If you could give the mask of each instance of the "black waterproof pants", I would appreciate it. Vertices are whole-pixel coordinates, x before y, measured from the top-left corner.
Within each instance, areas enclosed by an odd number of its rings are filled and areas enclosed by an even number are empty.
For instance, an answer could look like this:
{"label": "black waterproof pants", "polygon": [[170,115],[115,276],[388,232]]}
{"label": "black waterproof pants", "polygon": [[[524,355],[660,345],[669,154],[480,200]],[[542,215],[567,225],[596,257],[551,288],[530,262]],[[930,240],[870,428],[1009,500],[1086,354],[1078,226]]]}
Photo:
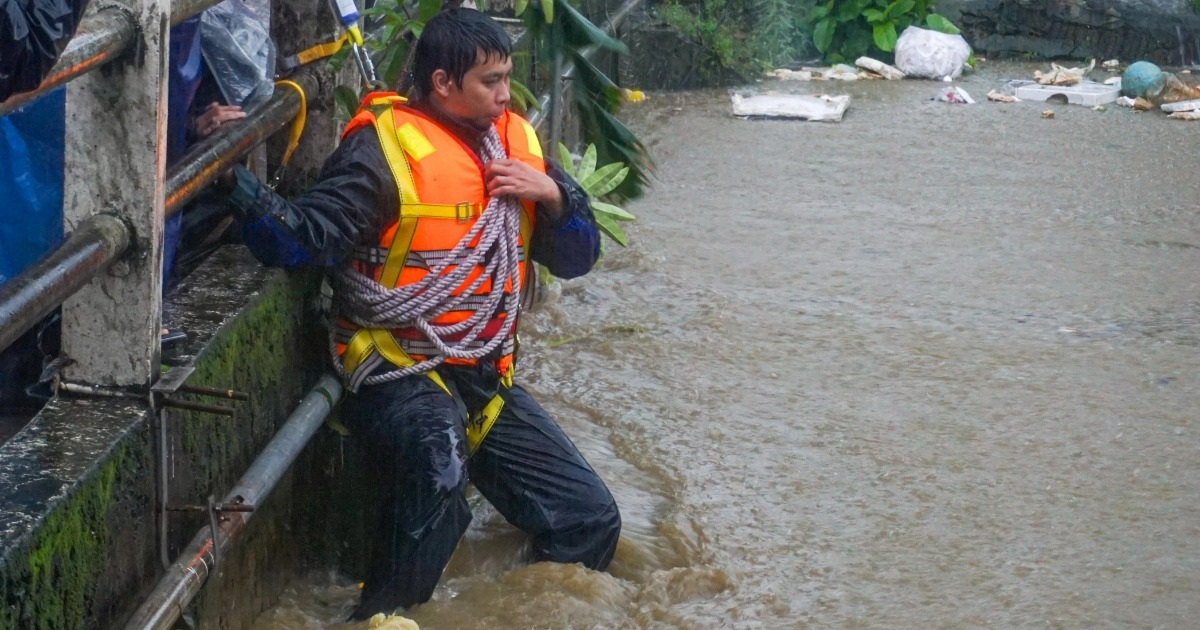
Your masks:
{"label": "black waterproof pants", "polygon": [[427,376],[413,376],[391,383],[364,387],[345,401],[343,420],[364,448],[374,477],[380,483],[381,515],[360,605],[351,617],[359,619],[428,601],[472,515],[463,494],[469,479],[510,523],[532,536],[532,560],[581,564],[602,571],[613,557],[620,529],[620,518],[615,501],[604,484],[556,423],[524,389],[516,386],[504,392],[506,404],[481,446],[469,458],[465,431],[466,415],[486,404],[488,392],[475,387],[477,379],[452,367],[439,370],[454,395],[449,395]]}

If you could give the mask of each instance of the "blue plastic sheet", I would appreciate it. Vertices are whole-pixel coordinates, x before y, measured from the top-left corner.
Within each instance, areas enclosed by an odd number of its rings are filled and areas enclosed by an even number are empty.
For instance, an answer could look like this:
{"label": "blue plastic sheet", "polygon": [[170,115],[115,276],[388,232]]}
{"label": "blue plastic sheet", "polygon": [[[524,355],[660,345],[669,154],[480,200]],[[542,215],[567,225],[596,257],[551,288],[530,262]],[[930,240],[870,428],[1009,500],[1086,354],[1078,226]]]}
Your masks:
{"label": "blue plastic sheet", "polygon": [[62,226],[65,90],[60,88],[17,111],[0,118],[0,285],[17,274],[61,241],[63,234]]}

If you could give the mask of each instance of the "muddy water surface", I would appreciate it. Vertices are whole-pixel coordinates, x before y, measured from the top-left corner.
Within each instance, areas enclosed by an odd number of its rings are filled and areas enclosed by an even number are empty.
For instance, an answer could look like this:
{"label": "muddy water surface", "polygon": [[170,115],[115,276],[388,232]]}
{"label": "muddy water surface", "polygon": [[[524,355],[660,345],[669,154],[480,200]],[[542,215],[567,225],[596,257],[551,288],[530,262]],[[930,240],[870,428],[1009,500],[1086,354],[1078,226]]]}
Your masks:
{"label": "muddy water surface", "polygon": [[[726,90],[654,95],[627,113],[658,159],[658,180],[648,196],[628,206],[638,216],[629,250],[610,247],[598,271],[573,283],[525,321],[523,379],[556,415],[615,493],[626,523],[617,557],[607,574],[570,566],[522,564],[523,538],[484,504],[432,601],[407,613],[424,628],[731,628],[1194,627],[1200,615],[1200,177],[1200,126],[1125,110],[1025,103],[963,106],[930,101],[938,83],[908,82],[755,85],[799,93],[821,88],[853,97],[840,125],[731,119]],[[261,628],[316,628],[336,621],[354,601],[356,591],[322,576],[298,582],[285,604],[259,618]],[[1032,68],[998,65],[960,84],[977,97]]]}

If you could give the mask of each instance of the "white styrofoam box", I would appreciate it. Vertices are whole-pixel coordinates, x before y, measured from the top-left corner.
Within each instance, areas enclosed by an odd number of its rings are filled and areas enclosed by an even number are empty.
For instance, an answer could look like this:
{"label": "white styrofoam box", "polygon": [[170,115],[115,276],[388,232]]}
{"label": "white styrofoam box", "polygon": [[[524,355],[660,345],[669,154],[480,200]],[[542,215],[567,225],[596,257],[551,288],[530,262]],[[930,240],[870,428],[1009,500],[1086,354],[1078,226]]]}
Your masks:
{"label": "white styrofoam box", "polygon": [[1021,86],[1015,89],[1015,96],[1023,100],[1036,101],[1046,101],[1057,95],[1061,95],[1065,97],[1068,103],[1089,106],[1101,105],[1116,101],[1120,94],[1120,87],[1089,82],[1074,85],[1062,86],[1034,84]]}

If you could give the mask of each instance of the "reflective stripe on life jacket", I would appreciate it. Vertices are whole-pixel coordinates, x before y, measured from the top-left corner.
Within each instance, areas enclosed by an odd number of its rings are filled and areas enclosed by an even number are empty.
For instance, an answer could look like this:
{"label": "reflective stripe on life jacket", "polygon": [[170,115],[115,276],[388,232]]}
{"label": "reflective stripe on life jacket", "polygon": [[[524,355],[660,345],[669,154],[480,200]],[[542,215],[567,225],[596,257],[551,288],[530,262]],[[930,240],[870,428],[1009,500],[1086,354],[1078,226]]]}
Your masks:
{"label": "reflective stripe on life jacket", "polygon": [[[480,159],[461,140],[421,113],[406,106],[404,99],[394,94],[369,94],[342,137],[369,125],[375,129],[399,192],[400,207],[394,220],[384,227],[378,246],[355,248],[352,265],[356,271],[390,288],[416,283],[438,266],[472,228],[488,202]],[[341,317],[335,322],[334,347],[352,390],[369,374],[385,362],[402,369],[437,354],[435,345],[414,326],[387,330],[362,328]],[[507,111],[495,125],[508,156],[545,173],[543,155],[535,132],[529,122]],[[531,268],[527,265],[527,248],[535,218],[534,203],[522,200],[519,243],[519,278],[503,287],[506,292],[519,293]],[[432,324],[447,325],[465,321],[483,306],[492,284],[488,278],[451,310],[434,317]],[[494,366],[510,386],[515,332],[502,343]],[[500,331],[508,312],[492,312],[483,333],[469,345],[481,348]],[[477,266],[451,295],[460,297],[484,272]],[[474,365],[477,359],[447,358],[447,365]]]}

